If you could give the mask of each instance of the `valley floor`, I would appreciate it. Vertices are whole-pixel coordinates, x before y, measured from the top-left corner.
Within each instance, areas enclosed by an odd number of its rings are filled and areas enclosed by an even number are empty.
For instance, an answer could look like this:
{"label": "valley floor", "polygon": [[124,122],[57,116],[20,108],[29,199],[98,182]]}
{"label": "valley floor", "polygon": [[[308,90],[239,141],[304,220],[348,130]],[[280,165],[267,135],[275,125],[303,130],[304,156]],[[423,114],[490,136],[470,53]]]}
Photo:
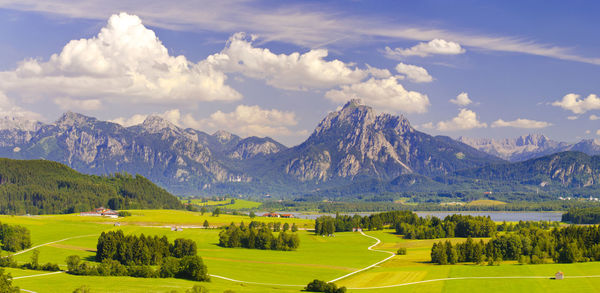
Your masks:
{"label": "valley floor", "polygon": [[[71,215],[22,217],[2,216],[0,222],[26,226],[31,230],[32,240],[40,253],[40,263],[53,262],[66,269],[65,258],[70,255],[79,255],[82,259],[93,260],[97,238],[102,231],[121,229],[126,233],[166,236],[172,241],[177,238],[190,238],[198,243],[198,253],[204,260],[212,277],[210,282],[201,283],[177,279],[148,279],[125,277],[74,276],[64,273],[53,273],[16,269],[6,269],[14,278],[13,283],[30,292],[70,292],[83,285],[89,286],[93,292],[183,292],[198,283],[214,293],[229,290],[236,292],[299,292],[312,279],[334,280],[337,285],[349,287],[348,292],[463,292],[467,289],[473,292],[587,292],[600,291],[600,263],[521,265],[507,261],[498,266],[481,266],[469,264],[440,266],[429,263],[431,244],[440,240],[405,240],[389,231],[370,231],[363,234],[350,232],[338,233],[333,237],[317,236],[305,230],[300,230],[301,244],[297,251],[269,251],[238,248],[224,248],[217,246],[219,229],[185,228],[179,232],[171,231],[170,226],[201,226],[206,219],[214,226],[243,221],[247,223],[252,219],[245,216],[222,215],[218,217],[180,211],[132,211],[133,216],[118,220],[122,226],[114,227],[115,219],[104,219]],[[311,221],[298,219],[273,219],[258,217],[253,220],[266,221],[294,222],[301,227],[311,227]],[[14,257],[20,263],[28,263],[33,250],[27,250]],[[566,277],[564,281],[551,279],[557,271],[563,271]],[[407,255],[398,256],[392,254],[400,247],[407,247]],[[449,240],[456,242],[465,240],[456,238]]]}

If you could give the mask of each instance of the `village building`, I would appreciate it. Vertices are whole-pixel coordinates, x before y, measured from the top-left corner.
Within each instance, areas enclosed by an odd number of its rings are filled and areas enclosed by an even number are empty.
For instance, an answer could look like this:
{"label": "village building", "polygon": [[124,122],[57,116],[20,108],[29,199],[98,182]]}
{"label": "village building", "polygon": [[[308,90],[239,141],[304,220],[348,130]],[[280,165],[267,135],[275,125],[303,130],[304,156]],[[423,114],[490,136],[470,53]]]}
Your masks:
{"label": "village building", "polygon": [[558,271],[555,275],[555,279],[558,280],[563,280],[564,278],[564,273],[562,271]]}
{"label": "village building", "polygon": [[98,216],[98,217],[102,216],[112,218],[118,218],[118,211],[116,211],[102,207],[97,208],[93,210],[95,211],[86,212],[82,212],[81,211],[80,216]]}
{"label": "village building", "polygon": [[280,216],[280,214],[276,213],[266,213],[262,215],[264,216],[262,217],[275,217],[279,218]]}
{"label": "village building", "polygon": [[281,218],[294,218],[294,215],[292,214],[281,214],[281,216],[280,214]]}

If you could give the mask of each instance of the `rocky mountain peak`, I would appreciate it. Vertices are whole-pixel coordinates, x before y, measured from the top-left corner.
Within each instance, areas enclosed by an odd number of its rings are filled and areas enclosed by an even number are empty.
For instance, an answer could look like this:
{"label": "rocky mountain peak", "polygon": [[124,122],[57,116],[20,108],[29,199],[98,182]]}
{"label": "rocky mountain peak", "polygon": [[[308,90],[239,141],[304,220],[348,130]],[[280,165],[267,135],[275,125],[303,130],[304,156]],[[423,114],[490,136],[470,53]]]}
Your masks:
{"label": "rocky mountain peak", "polygon": [[233,139],[237,137],[237,136],[229,132],[222,130],[218,130],[211,135],[216,138],[220,143],[225,144],[229,142]]}
{"label": "rocky mountain peak", "polygon": [[60,127],[64,127],[83,126],[88,125],[96,121],[96,118],[91,117],[69,111],[65,113],[56,121],[56,125]]}
{"label": "rocky mountain peak", "polygon": [[546,136],[539,134],[529,134],[527,135],[518,137],[515,142],[516,145],[519,146],[531,145],[540,146],[544,145],[546,142],[550,141]]}
{"label": "rocky mountain peak", "polygon": [[180,129],[172,123],[165,119],[159,116],[155,115],[149,115],[144,121],[142,124],[142,128],[146,130],[147,132],[151,133],[155,133],[159,132],[164,129],[168,129],[176,131]]}

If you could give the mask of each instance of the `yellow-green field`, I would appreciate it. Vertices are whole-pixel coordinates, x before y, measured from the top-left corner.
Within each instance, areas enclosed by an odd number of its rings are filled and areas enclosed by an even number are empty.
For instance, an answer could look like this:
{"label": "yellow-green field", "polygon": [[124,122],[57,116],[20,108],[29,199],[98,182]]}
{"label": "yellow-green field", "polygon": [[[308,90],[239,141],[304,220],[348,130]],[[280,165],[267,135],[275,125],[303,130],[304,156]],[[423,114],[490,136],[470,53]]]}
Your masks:
{"label": "yellow-green field", "polygon": [[480,200],[475,200],[470,202],[465,205],[470,206],[488,206],[503,205],[507,203],[505,202],[496,200],[482,199]]}
{"label": "yellow-green field", "polygon": [[[83,285],[89,286],[93,292],[184,292],[195,284],[201,284],[214,293],[229,290],[236,292],[300,292],[303,286],[313,279],[332,280],[373,264],[389,256],[384,252],[366,250],[375,240],[354,232],[337,233],[335,237],[316,236],[305,230],[298,231],[301,241],[299,249],[291,252],[224,248],[217,246],[219,229],[184,228],[181,232],[171,231],[170,226],[197,227],[206,219],[213,225],[226,225],[232,222],[250,222],[250,218],[243,216],[222,215],[218,217],[183,211],[145,210],[132,212],[133,216],[117,220],[123,225],[114,227],[115,219],[62,215],[23,217],[1,216],[0,222],[18,224],[30,228],[34,246],[40,245],[40,263],[53,262],[66,269],[65,257],[76,254],[92,262],[97,238],[102,231],[121,229],[126,233],[153,235],[165,235],[172,241],[176,238],[189,238],[195,241],[212,277],[211,283],[200,283],[178,279],[147,279],[124,277],[73,276],[65,273],[37,276],[47,273],[17,269],[7,269],[16,279],[12,281],[21,288],[35,292],[70,292]],[[519,265],[513,262],[505,262],[498,266],[481,266],[469,264],[439,266],[428,263],[431,245],[439,240],[404,240],[390,230],[365,232],[381,240],[380,244],[372,249],[394,252],[400,247],[407,247],[407,255],[395,256],[386,262],[336,282],[349,288],[348,292],[525,292],[591,292],[600,291],[600,278],[571,278],[575,276],[600,276],[600,263],[528,265]],[[301,227],[312,227],[312,221],[299,219],[275,219],[256,217],[260,221],[294,222]],[[28,262],[33,252],[29,251],[14,257],[20,263]],[[565,272],[566,279],[560,281],[549,279],[558,270]],[[243,282],[220,279],[216,275]],[[455,243],[465,239],[449,239]],[[387,288],[376,287],[394,286]]]}
{"label": "yellow-green field", "polygon": [[189,203],[200,206],[221,206],[221,207],[233,210],[238,209],[249,209],[261,207],[262,203],[258,202],[240,199],[235,199],[235,203],[231,204],[231,199],[228,199],[220,201],[216,201],[212,200],[204,201],[201,199],[180,199],[184,203]]}

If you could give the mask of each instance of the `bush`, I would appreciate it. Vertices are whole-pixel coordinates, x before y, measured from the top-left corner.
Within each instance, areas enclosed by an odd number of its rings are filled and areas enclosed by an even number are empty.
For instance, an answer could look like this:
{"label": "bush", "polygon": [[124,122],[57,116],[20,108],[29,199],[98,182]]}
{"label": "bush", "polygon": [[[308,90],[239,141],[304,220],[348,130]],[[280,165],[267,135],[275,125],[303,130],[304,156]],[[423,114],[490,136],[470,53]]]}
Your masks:
{"label": "bush", "polygon": [[406,255],[407,251],[407,249],[402,247],[397,250],[397,255]]}
{"label": "bush", "polygon": [[89,293],[91,292],[90,288],[86,285],[84,285],[74,290],[73,293]]}
{"label": "bush", "polygon": [[315,279],[307,285],[304,289],[305,291],[314,292],[338,293],[345,293],[347,288],[343,287],[337,288],[337,286],[336,285],[332,283],[328,283],[324,281]]}
{"label": "bush", "polygon": [[12,284],[12,277],[10,274],[6,274],[4,273],[4,269],[0,269],[0,292],[12,293],[16,293],[20,292],[20,291],[19,287],[14,287]]}
{"label": "bush", "polygon": [[209,277],[207,272],[207,268],[204,264],[202,259],[198,256],[187,256],[182,258],[180,262],[180,268],[177,277],[196,281],[209,281]]}
{"label": "bush", "polygon": [[194,285],[191,289],[186,290],[186,293],[208,293],[209,291],[208,289],[202,286],[198,285]]}
{"label": "bush", "polygon": [[132,214],[130,212],[126,211],[119,211],[118,214],[119,217],[125,217],[132,216]]}

